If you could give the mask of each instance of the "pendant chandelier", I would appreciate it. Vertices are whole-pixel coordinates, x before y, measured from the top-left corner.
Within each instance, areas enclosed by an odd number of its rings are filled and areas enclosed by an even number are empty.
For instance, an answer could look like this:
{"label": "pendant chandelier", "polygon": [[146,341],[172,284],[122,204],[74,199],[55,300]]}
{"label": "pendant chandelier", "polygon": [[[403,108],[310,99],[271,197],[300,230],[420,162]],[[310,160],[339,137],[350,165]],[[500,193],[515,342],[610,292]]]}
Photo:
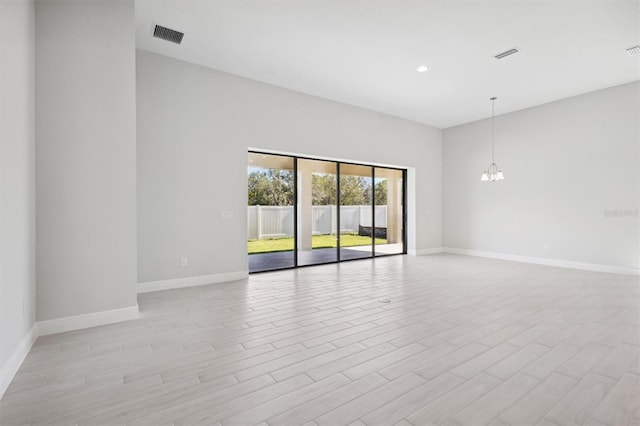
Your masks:
{"label": "pendant chandelier", "polygon": [[499,170],[495,162],[494,157],[494,128],[495,128],[494,124],[495,120],[494,114],[495,110],[494,107],[496,97],[489,98],[492,102],[492,118],[491,122],[492,126],[492,132],[491,136],[492,144],[492,162],[486,171],[483,171],[481,178],[481,181],[495,182],[496,181],[503,180],[504,176],[501,170]]}

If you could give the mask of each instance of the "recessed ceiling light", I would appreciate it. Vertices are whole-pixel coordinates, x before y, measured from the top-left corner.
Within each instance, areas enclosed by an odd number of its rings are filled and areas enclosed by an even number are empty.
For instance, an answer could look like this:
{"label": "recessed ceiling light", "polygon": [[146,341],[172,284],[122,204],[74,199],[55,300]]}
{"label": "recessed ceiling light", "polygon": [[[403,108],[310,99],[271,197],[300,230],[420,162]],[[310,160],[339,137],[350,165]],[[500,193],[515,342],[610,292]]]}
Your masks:
{"label": "recessed ceiling light", "polygon": [[417,68],[417,72],[423,73],[424,72],[428,71],[428,67],[426,65],[422,65]]}
{"label": "recessed ceiling light", "polygon": [[627,53],[631,56],[635,55],[640,54],[640,45],[636,46],[626,49]]}

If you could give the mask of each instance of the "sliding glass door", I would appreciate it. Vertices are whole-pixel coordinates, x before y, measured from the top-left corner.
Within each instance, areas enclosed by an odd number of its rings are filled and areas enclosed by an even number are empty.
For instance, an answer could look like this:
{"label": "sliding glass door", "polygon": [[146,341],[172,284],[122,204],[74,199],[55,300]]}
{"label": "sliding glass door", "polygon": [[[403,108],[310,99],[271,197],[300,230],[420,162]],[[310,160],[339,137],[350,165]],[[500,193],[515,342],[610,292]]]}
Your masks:
{"label": "sliding glass door", "polygon": [[248,204],[247,219],[249,271],[254,272],[290,268],[295,266],[295,208],[294,204],[295,196],[295,161],[294,157],[256,153],[249,153],[248,164]]}
{"label": "sliding glass door", "polygon": [[406,170],[254,152],[250,152],[248,159],[248,205],[247,220],[249,272],[258,272],[406,253],[405,222],[405,192]]}
{"label": "sliding glass door", "polygon": [[372,241],[372,176],[373,168],[369,166],[346,164],[342,163],[340,169],[340,259],[344,260],[366,258],[371,257],[373,252]]}
{"label": "sliding glass door", "polygon": [[378,256],[392,254],[400,254],[404,252],[404,182],[402,170],[376,167],[374,171],[375,175],[375,183],[374,188],[375,200],[375,255]]}
{"label": "sliding glass door", "polygon": [[337,166],[336,162],[308,159],[297,159],[298,206],[298,265],[302,266],[334,262],[338,261],[337,220]]}

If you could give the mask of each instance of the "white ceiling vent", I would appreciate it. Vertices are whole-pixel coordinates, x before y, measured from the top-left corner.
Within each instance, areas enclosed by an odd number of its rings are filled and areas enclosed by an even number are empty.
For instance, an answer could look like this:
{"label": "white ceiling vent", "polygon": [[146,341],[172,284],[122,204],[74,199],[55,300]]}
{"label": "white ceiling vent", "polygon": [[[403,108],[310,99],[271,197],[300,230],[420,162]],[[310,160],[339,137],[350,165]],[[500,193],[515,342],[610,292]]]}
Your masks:
{"label": "white ceiling vent", "polygon": [[153,33],[153,37],[154,37],[177,44],[181,44],[182,38],[183,40],[184,33],[168,28],[159,25],[155,25]]}
{"label": "white ceiling vent", "polygon": [[497,59],[502,59],[506,57],[514,54],[519,52],[519,50],[515,48],[514,48],[498,54],[494,56]]}
{"label": "white ceiling vent", "polygon": [[639,45],[626,49],[627,53],[631,56],[637,55],[640,54],[640,45]]}

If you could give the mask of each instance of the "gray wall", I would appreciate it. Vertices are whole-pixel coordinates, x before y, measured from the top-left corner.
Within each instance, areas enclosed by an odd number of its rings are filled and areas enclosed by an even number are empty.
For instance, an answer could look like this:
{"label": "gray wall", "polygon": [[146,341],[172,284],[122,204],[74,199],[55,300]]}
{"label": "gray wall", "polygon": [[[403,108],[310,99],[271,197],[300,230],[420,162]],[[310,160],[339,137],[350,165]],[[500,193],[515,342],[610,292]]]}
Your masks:
{"label": "gray wall", "polygon": [[[640,83],[636,82],[582,95],[496,117],[496,162],[505,173],[505,180],[497,183],[479,182],[481,172],[490,164],[490,120],[484,120],[446,129],[444,135],[444,243],[448,247],[632,268],[639,268],[640,259],[638,215],[640,186],[639,165],[639,116]],[[625,216],[607,216],[612,212]],[[495,107],[499,113],[499,98]]]}
{"label": "gray wall", "polygon": [[[247,151],[249,147],[315,156],[410,167],[415,193],[410,195],[411,203],[417,203],[409,234],[411,247],[417,250],[442,247],[442,131],[424,125],[294,92],[139,50],[137,57],[138,159],[138,281],[143,282],[243,271],[247,270],[246,243],[247,188],[246,183]],[[234,220],[221,220],[220,211],[233,211]],[[183,268],[179,262],[182,257],[189,258],[189,265]]]}
{"label": "gray wall", "polygon": [[133,306],[136,302],[136,145],[134,0],[94,1],[63,1],[49,0],[36,3],[36,81],[37,93],[36,122],[37,141],[36,158],[37,182],[37,318],[44,320]]}
{"label": "gray wall", "polygon": [[[0,2],[0,196],[0,372],[35,322],[35,224],[34,101],[34,2],[17,0]],[[4,388],[0,383],[0,396]]]}

